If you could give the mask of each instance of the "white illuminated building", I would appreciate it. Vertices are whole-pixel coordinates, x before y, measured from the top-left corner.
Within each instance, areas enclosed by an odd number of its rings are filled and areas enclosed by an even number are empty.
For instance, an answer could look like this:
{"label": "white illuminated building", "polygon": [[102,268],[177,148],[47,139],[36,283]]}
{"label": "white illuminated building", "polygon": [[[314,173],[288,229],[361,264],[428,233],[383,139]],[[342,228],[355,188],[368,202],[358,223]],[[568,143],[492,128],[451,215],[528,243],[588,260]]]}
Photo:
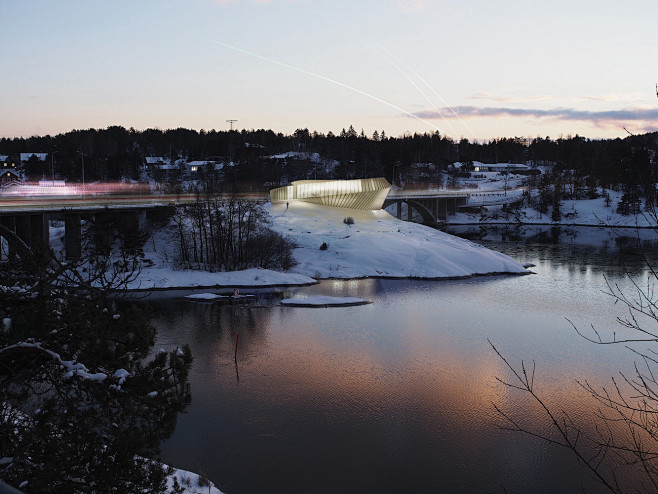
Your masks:
{"label": "white illuminated building", "polygon": [[348,180],[306,180],[294,181],[290,185],[270,190],[270,197],[272,204],[303,202],[335,207],[365,210],[376,210],[381,209],[391,187],[389,183],[384,177],[375,178]]}

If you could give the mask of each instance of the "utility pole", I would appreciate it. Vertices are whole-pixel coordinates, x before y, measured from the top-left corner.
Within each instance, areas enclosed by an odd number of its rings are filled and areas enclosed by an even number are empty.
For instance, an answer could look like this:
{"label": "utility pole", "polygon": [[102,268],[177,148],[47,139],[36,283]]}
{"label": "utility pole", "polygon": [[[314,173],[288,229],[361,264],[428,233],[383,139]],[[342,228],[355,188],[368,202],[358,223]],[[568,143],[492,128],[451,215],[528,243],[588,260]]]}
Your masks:
{"label": "utility pole", "polygon": [[234,159],[234,150],[233,133],[232,135],[233,127],[233,123],[238,121],[235,119],[229,119],[225,121],[230,123],[230,132],[229,153],[229,157],[230,161],[229,165],[233,171],[233,180],[235,185],[235,166],[233,161]]}

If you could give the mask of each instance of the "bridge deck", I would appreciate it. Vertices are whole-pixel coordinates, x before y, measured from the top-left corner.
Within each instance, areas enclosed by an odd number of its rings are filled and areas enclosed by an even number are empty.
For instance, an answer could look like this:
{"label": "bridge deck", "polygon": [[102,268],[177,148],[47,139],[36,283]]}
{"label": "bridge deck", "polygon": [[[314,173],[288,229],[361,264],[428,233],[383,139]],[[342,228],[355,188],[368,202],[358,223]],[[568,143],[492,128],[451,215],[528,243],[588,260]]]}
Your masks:
{"label": "bridge deck", "polygon": [[[36,212],[49,212],[69,210],[78,211],[92,211],[102,209],[138,209],[177,205],[196,202],[197,195],[171,195],[121,195],[99,196],[70,196],[20,197],[0,197],[0,214]],[[268,196],[264,194],[235,194],[214,196],[219,199],[229,200],[231,198],[237,199],[258,200],[265,201]]]}
{"label": "bridge deck", "polygon": [[460,198],[468,198],[471,193],[463,190],[458,191],[438,190],[428,189],[426,190],[391,190],[386,198],[391,200],[412,199],[416,199],[420,198],[427,199]]}

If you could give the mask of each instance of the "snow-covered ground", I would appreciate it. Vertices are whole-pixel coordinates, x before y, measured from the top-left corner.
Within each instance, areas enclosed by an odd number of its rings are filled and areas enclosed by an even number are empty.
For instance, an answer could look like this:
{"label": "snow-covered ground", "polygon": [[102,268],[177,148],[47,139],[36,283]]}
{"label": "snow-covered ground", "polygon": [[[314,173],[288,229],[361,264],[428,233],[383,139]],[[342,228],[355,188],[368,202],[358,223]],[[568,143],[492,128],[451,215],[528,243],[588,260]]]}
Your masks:
{"label": "snow-covered ground", "polygon": [[[421,278],[431,279],[464,277],[497,273],[525,274],[527,270],[509,257],[481,246],[423,225],[398,220],[384,210],[366,211],[317,206],[312,204],[297,203],[289,205],[270,205],[269,210],[272,221],[272,229],[290,237],[298,246],[293,255],[298,264],[290,271],[315,278],[353,278],[372,277]],[[355,220],[353,225],[343,223],[348,216]],[[327,245],[326,249],[321,249],[323,244]]]}
{"label": "snow-covered ground", "polygon": [[213,483],[201,476],[195,473],[175,468],[173,473],[167,477],[167,488],[169,492],[174,492],[175,483],[177,482],[178,486],[183,488],[183,494],[223,494]]}
{"label": "snow-covered ground", "polygon": [[[232,272],[211,272],[176,269],[174,245],[171,236],[173,229],[162,228],[153,232],[151,239],[144,246],[145,261],[137,278],[127,286],[132,290],[151,290],[181,288],[222,288],[296,286],[314,284],[318,279],[380,277],[442,279],[491,274],[528,274],[524,267],[507,256],[426,226],[398,220],[384,210],[366,211],[326,207],[300,203],[287,206],[266,205],[272,221],[272,229],[290,238],[297,246],[293,255],[298,264],[286,273],[262,269],[250,269]],[[52,245],[56,252],[62,250],[63,225],[51,229]],[[355,223],[350,225],[344,223],[345,217],[351,217]],[[320,249],[324,243],[328,248]]]}
{"label": "snow-covered ground", "polygon": [[[140,275],[128,288],[136,290],[191,288],[267,287],[314,284],[317,279],[379,277],[440,279],[499,273],[528,273],[523,267],[508,257],[470,242],[422,225],[398,220],[386,211],[360,211],[296,203],[289,206],[267,205],[274,230],[292,239],[297,245],[293,255],[298,264],[286,273],[260,269],[213,273],[191,270],[178,270],[175,263],[177,242],[172,239],[173,228],[164,227],[153,231],[151,237],[144,247],[145,258]],[[651,225],[645,216],[623,216],[616,213],[616,206],[621,196],[620,192],[608,190],[609,201],[602,197],[591,200],[562,200],[560,225],[608,225],[630,227]],[[449,217],[449,224],[483,224],[510,223],[555,225],[550,210],[544,215],[529,207],[513,211],[504,211],[502,206],[488,205],[483,212],[460,212]],[[504,176],[495,172],[478,172],[471,178],[461,178],[455,185],[474,193],[469,203],[476,205],[483,200],[482,194],[495,193],[507,188],[507,197],[519,197],[524,193],[523,185],[527,177],[519,175]],[[62,248],[63,224],[51,230],[52,244],[56,251]],[[349,216],[355,221],[351,226],[342,221]]]}
{"label": "snow-covered ground", "polygon": [[128,285],[128,289],[137,290],[169,289],[174,288],[240,287],[296,286],[315,284],[316,280],[310,277],[294,273],[283,273],[275,271],[255,268],[240,271],[211,273],[206,271],[184,270],[177,270],[170,266],[164,265],[143,268],[138,277]]}
{"label": "snow-covered ground", "polygon": [[596,226],[639,227],[652,227],[652,219],[642,215],[621,215],[616,212],[616,207],[623,193],[608,189],[610,200],[608,206],[604,197],[588,200],[561,200],[561,207],[562,218],[558,223],[551,220],[551,206],[546,214],[540,214],[536,209],[527,207],[522,208],[518,212],[504,212],[502,206],[488,206],[485,214],[459,212],[455,215],[449,217],[449,223],[456,224],[497,223],[495,222],[508,223],[542,224],[553,225],[557,224],[571,226],[575,225]]}
{"label": "snow-covered ground", "polygon": [[[605,190],[610,198],[608,204],[604,198],[576,200],[562,199],[561,204],[562,217],[559,222],[552,221],[552,209],[550,205],[547,213],[542,214],[532,207],[523,207],[519,211],[505,212],[502,206],[488,205],[484,214],[461,212],[448,217],[449,224],[470,224],[513,223],[558,225],[567,225],[633,227],[652,227],[652,220],[642,215],[622,215],[617,213],[616,209],[623,193],[609,189]],[[524,184],[528,177],[511,174],[506,177],[498,172],[472,172],[472,178],[459,178],[456,185],[472,194],[468,205],[477,207],[484,201],[495,201],[496,198],[480,195],[490,193],[498,193],[507,189],[506,197],[500,197],[499,200],[509,202],[509,198],[520,198],[526,188]],[[542,169],[542,173],[547,173],[548,169]]]}

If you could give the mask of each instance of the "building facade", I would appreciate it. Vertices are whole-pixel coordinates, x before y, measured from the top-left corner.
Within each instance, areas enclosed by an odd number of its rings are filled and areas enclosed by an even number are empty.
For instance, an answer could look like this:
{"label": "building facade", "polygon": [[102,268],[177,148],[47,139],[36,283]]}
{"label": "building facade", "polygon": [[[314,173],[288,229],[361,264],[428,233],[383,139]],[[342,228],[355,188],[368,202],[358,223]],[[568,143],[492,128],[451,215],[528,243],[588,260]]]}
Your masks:
{"label": "building facade", "polygon": [[305,180],[295,181],[287,186],[270,190],[270,197],[272,204],[303,202],[335,207],[366,210],[374,210],[381,209],[391,187],[390,183],[383,177],[375,178],[348,180]]}

